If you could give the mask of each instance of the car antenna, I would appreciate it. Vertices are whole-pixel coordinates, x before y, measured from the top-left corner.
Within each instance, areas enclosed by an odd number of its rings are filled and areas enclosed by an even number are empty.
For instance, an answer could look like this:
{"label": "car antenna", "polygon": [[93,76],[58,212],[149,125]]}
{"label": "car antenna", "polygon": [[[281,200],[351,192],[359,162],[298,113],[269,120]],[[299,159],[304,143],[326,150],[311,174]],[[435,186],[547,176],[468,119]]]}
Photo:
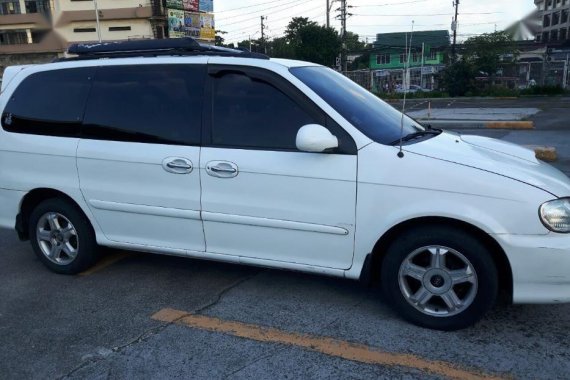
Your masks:
{"label": "car antenna", "polygon": [[408,43],[407,32],[405,39],[405,54],[407,54],[407,57],[403,79],[403,84],[404,94],[402,110],[401,119],[401,129],[399,149],[398,155],[399,159],[404,157],[403,146],[403,140],[404,120],[406,105],[407,92],[409,91],[409,85],[408,81],[410,61],[411,52],[413,36],[414,28],[414,20],[412,20],[412,27],[409,44],[408,48]]}

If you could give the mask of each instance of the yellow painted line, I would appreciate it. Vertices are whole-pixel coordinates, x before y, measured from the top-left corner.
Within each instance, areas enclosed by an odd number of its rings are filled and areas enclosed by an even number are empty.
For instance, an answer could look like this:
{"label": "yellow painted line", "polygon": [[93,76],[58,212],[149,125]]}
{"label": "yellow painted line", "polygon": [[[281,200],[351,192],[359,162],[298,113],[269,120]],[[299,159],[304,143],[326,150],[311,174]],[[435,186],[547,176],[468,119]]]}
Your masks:
{"label": "yellow painted line", "polygon": [[498,121],[496,122],[489,122],[485,123],[485,128],[492,129],[521,129],[525,130],[530,129],[534,129],[534,122],[530,121]]}
{"label": "yellow painted line", "polygon": [[558,159],[556,147],[542,146],[537,146],[531,145],[526,147],[534,151],[537,159],[539,159],[548,162],[553,162],[557,160]]}
{"label": "yellow painted line", "polygon": [[386,352],[364,345],[326,337],[286,332],[281,330],[256,325],[224,320],[207,316],[190,314],[185,312],[171,309],[163,309],[153,315],[151,319],[169,323],[174,323],[202,330],[224,334],[266,343],[272,343],[289,345],[348,360],[368,364],[388,366],[406,367],[453,379],[465,380],[478,379],[500,379],[500,377],[486,374],[480,371],[465,369],[447,362],[424,359],[415,355]]}
{"label": "yellow painted line", "polygon": [[79,276],[88,276],[101,271],[114,264],[128,257],[132,256],[132,254],[124,252],[119,252],[121,253],[111,254],[106,256],[102,259],[94,266],[86,271],[79,274]]}

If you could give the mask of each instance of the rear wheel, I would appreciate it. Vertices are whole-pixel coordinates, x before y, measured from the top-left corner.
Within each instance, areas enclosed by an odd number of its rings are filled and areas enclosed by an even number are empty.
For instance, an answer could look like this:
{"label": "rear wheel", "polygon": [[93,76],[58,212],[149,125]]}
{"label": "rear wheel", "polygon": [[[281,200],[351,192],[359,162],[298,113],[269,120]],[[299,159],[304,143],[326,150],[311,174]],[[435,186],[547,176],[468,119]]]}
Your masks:
{"label": "rear wheel", "polygon": [[394,306],[406,319],[420,326],[443,330],[454,330],[467,327],[477,322],[494,303],[498,292],[498,279],[496,267],[489,251],[484,245],[471,235],[456,227],[434,227],[415,228],[405,232],[390,245],[382,266],[382,285],[384,291]]}
{"label": "rear wheel", "polygon": [[94,264],[97,259],[97,246],[94,232],[89,221],[81,211],[70,202],[59,198],[53,198],[40,203],[31,213],[29,223],[30,240],[35,253],[38,257],[48,268],[57,273],[64,274],[77,274],[87,269]]}

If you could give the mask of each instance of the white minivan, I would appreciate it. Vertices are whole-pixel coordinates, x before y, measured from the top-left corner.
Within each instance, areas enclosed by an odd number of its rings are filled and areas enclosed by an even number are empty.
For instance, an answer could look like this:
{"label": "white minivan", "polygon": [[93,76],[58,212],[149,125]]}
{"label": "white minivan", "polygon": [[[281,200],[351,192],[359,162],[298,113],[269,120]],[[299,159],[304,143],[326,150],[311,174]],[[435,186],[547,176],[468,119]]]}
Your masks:
{"label": "white minivan", "polygon": [[96,261],[99,246],[302,271],[351,279],[378,280],[388,300],[403,317],[424,327],[447,330],[464,328],[479,320],[503,292],[513,303],[570,303],[570,180],[558,170],[536,159],[531,150],[493,139],[459,135],[423,127],[340,74],[328,68],[305,62],[274,59],[248,52],[203,46],[190,39],[75,45],[69,51],[77,56],[48,64],[6,68],[0,99],[0,227],[16,229],[21,239],[29,239],[36,254],[54,273],[75,274],[85,270]]}

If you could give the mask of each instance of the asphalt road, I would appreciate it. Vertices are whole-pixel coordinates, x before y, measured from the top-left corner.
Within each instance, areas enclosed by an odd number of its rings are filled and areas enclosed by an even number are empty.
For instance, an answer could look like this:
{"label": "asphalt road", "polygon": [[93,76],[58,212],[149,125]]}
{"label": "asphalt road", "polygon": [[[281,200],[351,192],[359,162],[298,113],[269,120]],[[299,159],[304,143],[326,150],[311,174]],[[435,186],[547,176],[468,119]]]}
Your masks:
{"label": "asphalt road", "polygon": [[[431,331],[410,325],[393,313],[374,289],[349,281],[294,273],[160,256],[108,251],[102,265],[86,275],[71,277],[52,274],[36,259],[27,243],[20,243],[12,231],[0,231],[0,379],[203,378],[213,379],[226,378],[342,378],[419,379],[484,376],[512,377],[524,379],[567,379],[570,373],[570,348],[568,344],[570,325],[570,305],[528,306],[498,306],[480,323],[473,328],[451,333]],[[167,308],[205,317],[197,326],[191,321],[157,318],[155,314]],[[262,328],[278,329],[277,334]],[[322,337],[336,338],[333,342]]]}
{"label": "asphalt road", "polygon": [[[80,276],[63,276],[52,274],[36,259],[28,243],[19,242],[14,232],[0,230],[0,379],[23,379],[68,378],[72,379],[231,378],[321,378],[390,379],[473,378],[568,379],[570,375],[570,305],[499,305],[474,327],[459,332],[445,333],[418,328],[403,321],[387,306],[377,289],[365,287],[355,282],[288,272],[162,256],[106,250],[103,261],[93,270]],[[492,101],[492,107],[536,107],[544,110],[536,117],[557,118],[552,124],[538,121],[536,131],[467,131],[520,143],[539,142],[558,144],[562,159],[554,164],[570,175],[570,137],[566,130],[568,101],[561,98],[543,100]],[[491,107],[485,99],[461,107]]]}

